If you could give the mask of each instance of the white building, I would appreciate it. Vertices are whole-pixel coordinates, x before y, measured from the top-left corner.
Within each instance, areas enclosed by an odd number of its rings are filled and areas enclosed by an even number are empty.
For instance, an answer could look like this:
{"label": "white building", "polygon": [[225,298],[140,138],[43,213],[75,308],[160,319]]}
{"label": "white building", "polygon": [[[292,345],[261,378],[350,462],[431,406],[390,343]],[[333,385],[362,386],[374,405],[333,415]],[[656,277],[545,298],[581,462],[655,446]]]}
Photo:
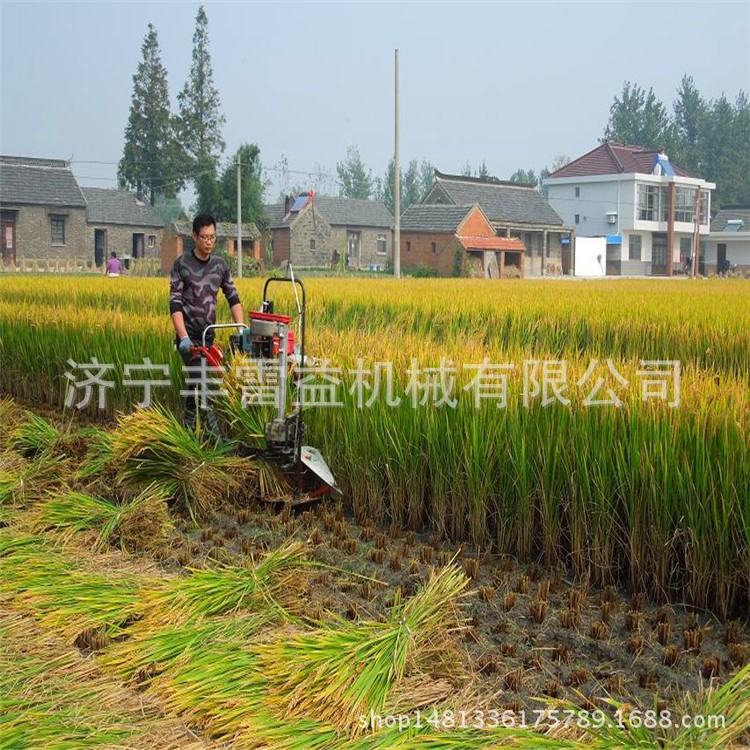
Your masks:
{"label": "white building", "polygon": [[705,243],[705,273],[720,272],[731,268],[744,274],[750,273],[750,207],[728,207],[720,210],[711,222],[711,231]]}
{"label": "white building", "polygon": [[[670,165],[667,156],[640,147],[606,142],[553,173],[545,180],[549,203],[566,224],[574,227],[576,237],[601,237],[606,239],[606,275],[669,275],[682,269],[685,259],[692,258],[697,237],[704,238],[709,234],[710,200],[715,184],[689,175],[679,167]],[[698,200],[699,223],[696,222],[696,204]]]}

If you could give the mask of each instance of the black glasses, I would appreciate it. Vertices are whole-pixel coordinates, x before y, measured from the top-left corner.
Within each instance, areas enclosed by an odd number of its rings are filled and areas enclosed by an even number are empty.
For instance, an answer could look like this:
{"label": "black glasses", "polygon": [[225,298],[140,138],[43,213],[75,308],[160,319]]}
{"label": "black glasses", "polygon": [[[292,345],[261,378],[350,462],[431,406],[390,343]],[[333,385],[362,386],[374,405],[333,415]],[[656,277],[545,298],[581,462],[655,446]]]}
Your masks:
{"label": "black glasses", "polygon": [[199,238],[205,242],[210,243],[212,243],[216,241],[216,236],[215,234],[207,235],[197,234],[198,238]]}

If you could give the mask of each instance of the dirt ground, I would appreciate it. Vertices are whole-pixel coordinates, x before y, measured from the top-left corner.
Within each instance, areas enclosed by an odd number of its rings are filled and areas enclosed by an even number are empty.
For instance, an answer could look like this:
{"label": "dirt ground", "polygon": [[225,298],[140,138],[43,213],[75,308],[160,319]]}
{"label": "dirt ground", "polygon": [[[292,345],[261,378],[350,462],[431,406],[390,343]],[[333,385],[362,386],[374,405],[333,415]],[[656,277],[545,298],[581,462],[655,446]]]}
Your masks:
{"label": "dirt ground", "polygon": [[261,553],[290,538],[307,541],[314,550],[314,558],[328,566],[311,576],[309,617],[323,620],[329,612],[352,620],[378,618],[388,613],[398,586],[407,597],[428,579],[431,566],[446,564],[455,557],[471,580],[471,590],[462,603],[467,625],[458,634],[465,646],[466,661],[474,673],[472,683],[481,707],[516,711],[540,708],[545,697],[564,699],[588,710],[605,707],[609,698],[645,709],[669,710],[682,695],[726,678],[749,659],[750,631],[747,624],[735,620],[722,624],[710,613],[691,611],[683,607],[659,605],[610,587],[602,590],[568,579],[563,570],[548,570],[537,564],[521,564],[507,556],[480,554],[470,548],[450,546],[429,535],[379,527],[367,520],[357,523],[342,507],[322,502],[309,510],[246,509],[219,515],[200,529],[181,519],[169,547],[160,556],[164,565],[175,570],[185,566],[199,568],[219,563],[240,564],[247,555]]}

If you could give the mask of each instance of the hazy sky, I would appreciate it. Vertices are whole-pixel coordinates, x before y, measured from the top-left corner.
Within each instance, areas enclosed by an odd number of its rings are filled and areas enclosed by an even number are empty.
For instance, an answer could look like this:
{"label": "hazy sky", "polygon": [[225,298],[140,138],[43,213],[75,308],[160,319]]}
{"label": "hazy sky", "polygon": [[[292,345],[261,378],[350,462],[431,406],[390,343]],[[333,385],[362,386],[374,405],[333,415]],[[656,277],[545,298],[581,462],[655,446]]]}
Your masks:
{"label": "hazy sky", "polygon": [[[401,50],[401,161],[428,159],[444,172],[459,172],[468,161],[475,170],[484,159],[491,173],[505,180],[518,168],[539,170],[560,154],[576,157],[596,146],[606,124],[610,105],[626,79],[654,92],[670,108],[683,74],[692,75],[701,93],[708,98],[750,91],[750,2],[599,2],[370,3],[206,2],[214,77],[225,117],[226,160],[242,142],[257,142],[264,167],[271,168],[286,154],[290,170],[334,172],[349,145],[358,145],[364,163],[381,176],[393,151],[394,49]],[[156,27],[175,112],[176,96],[188,76],[197,2],[9,2],[1,1],[2,69],[0,153],[70,159],[82,185],[115,186],[133,83],[149,21]],[[279,174],[269,170],[267,176],[275,181],[266,198],[276,199]],[[294,174],[293,182],[303,185],[313,181],[307,174]]]}

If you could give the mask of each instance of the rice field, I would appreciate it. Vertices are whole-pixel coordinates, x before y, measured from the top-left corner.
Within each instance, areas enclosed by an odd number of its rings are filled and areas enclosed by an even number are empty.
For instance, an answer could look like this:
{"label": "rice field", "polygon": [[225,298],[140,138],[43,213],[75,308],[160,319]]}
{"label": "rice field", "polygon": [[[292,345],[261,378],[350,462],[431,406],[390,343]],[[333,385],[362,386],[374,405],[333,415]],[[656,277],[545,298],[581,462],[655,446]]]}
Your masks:
{"label": "rice field", "polygon": [[[45,718],[35,744],[7,746],[114,747],[150,746],[336,748],[628,745],[721,746],[747,738],[748,674],[747,616],[750,600],[750,283],[742,280],[577,282],[572,283],[314,279],[308,283],[308,354],[316,358],[296,394],[306,403],[307,441],[321,449],[345,494],[344,506],[296,514],[255,511],[258,495],[278,492],[268,467],[203,442],[178,423],[182,379],[166,307],[167,283],[159,279],[55,279],[13,276],[0,285],[0,597],[0,629],[11,641],[29,634],[30,654],[0,686],[11,706],[8,737],[24,737],[35,710]],[[409,715],[428,707],[448,717],[468,706],[518,712],[544,698],[581,711],[604,710],[601,727],[488,727],[362,725],[361,716]],[[52,697],[29,704],[50,648],[60,657],[60,685],[78,670],[71,647],[97,659],[90,692],[91,720],[65,724]],[[640,703],[643,710],[659,694],[676,710],[732,715],[725,732],[645,728],[611,721],[616,704]],[[154,705],[142,725],[113,714],[95,697],[105,690],[144,690]],[[238,383],[229,376],[220,408],[238,439],[256,440],[263,414],[238,407]],[[587,649],[644,666],[623,670],[619,683],[575,659]],[[238,287],[246,309],[258,306],[263,281],[241,280]],[[292,309],[292,298],[280,297],[276,309]],[[269,530],[251,539],[248,528]],[[685,676],[702,675],[704,688]]]}

